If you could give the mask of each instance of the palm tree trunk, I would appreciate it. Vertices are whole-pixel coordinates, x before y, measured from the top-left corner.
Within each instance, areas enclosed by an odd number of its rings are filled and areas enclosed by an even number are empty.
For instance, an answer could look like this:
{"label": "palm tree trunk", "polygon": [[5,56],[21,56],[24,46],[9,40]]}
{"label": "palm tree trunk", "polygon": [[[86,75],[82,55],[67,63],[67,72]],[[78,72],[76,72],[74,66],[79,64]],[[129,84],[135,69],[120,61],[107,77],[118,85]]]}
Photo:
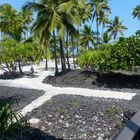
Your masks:
{"label": "palm tree trunk", "polygon": [[48,59],[46,58],[45,66],[45,70],[48,70]]}
{"label": "palm tree trunk", "polygon": [[96,41],[97,45],[96,43],[97,46],[96,46],[98,49],[99,39],[99,29],[98,18],[98,14],[96,17],[96,22],[97,34],[97,43]]}
{"label": "palm tree trunk", "polygon": [[75,52],[74,54],[75,49],[74,44],[73,36],[71,36],[72,45],[73,51],[73,62],[74,68],[76,68],[75,59]]}
{"label": "palm tree trunk", "polygon": [[102,25],[102,38],[104,34],[104,25]]}
{"label": "palm tree trunk", "polygon": [[59,71],[58,70],[57,57],[57,53],[56,44],[56,40],[55,31],[53,31],[53,35],[54,43],[54,51],[55,63],[55,75],[58,75]]}
{"label": "palm tree trunk", "polygon": [[77,53],[76,53],[78,57],[79,53],[79,48],[77,46]]}
{"label": "palm tree trunk", "polygon": [[67,28],[67,32],[66,45],[66,49],[67,53],[66,51],[66,57],[68,66],[68,70],[70,70],[70,66],[69,57],[68,44],[68,39],[69,37],[68,30]]}
{"label": "palm tree trunk", "polygon": [[19,59],[18,64],[19,64],[18,67],[19,65],[19,70],[22,75],[23,73],[21,66],[21,63]]}
{"label": "palm tree trunk", "polygon": [[63,46],[62,39],[59,39],[60,43],[60,51],[61,63],[62,73],[65,73],[67,71],[65,61],[64,51]]}
{"label": "palm tree trunk", "polygon": [[[79,54],[79,43],[80,45],[79,41],[80,43],[80,39],[79,35],[78,35],[77,40],[77,44],[76,48],[77,46],[77,51],[76,56],[80,55]],[[78,33],[80,32],[80,26],[78,26]],[[74,43],[73,41],[73,45],[74,47]]]}
{"label": "palm tree trunk", "polygon": [[91,49],[90,48],[89,41],[88,43],[88,49],[87,50]]}

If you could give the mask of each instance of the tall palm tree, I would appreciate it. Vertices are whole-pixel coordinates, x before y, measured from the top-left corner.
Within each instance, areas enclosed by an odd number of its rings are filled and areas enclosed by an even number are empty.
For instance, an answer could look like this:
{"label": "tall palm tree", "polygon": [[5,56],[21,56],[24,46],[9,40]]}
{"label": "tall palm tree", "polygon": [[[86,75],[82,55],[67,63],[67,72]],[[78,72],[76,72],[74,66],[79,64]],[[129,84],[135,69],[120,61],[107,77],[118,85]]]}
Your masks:
{"label": "tall palm tree", "polygon": [[99,18],[99,25],[103,24],[102,25],[102,37],[104,33],[104,29],[109,22],[109,20],[108,15],[107,15],[104,13],[102,13]]}
{"label": "tall palm tree", "polygon": [[90,45],[90,44],[92,45],[96,44],[95,43],[94,39],[95,40],[94,36],[94,32],[92,31],[90,26],[86,25],[84,25],[84,29],[82,30],[81,31],[81,44],[80,42],[81,46],[84,46],[86,48],[84,49],[89,49]]}
{"label": "tall palm tree", "polygon": [[[73,24],[74,22],[76,29],[77,27],[77,32],[79,33],[81,29],[82,25],[83,24],[87,21],[92,17],[92,9],[91,5],[88,4],[87,0],[80,0],[76,1],[80,3],[75,4],[74,5],[72,9],[71,8],[71,13],[73,21]],[[72,31],[69,33],[72,34],[73,36],[74,34],[73,38],[70,34],[71,37],[69,38],[71,38],[71,42],[73,42],[75,43],[72,43],[73,55],[73,59],[74,66],[76,69],[75,58],[76,56],[74,52],[77,50],[77,51],[76,55],[77,54],[79,53],[80,41],[80,35],[76,34],[76,37],[75,35],[74,35],[75,33]]]}
{"label": "tall palm tree", "polygon": [[[40,33],[41,39],[46,39],[50,38],[51,34],[54,37],[54,41],[55,39],[57,35],[59,37],[60,45],[61,62],[62,72],[65,72],[66,70],[65,59],[63,45],[63,41],[66,29],[68,25],[70,28],[74,28],[71,17],[69,13],[70,9],[72,8],[72,4],[73,0],[66,0],[68,1],[62,0],[51,0],[53,1],[45,0],[40,0],[38,3],[34,2],[29,2],[22,8],[27,10],[30,9],[34,9],[32,10],[37,11],[37,18],[33,28],[34,31],[38,31]],[[55,56],[55,71],[56,75],[58,73],[57,62],[57,56]],[[54,50],[56,50],[56,44],[55,44],[54,45]]]}
{"label": "tall palm tree", "polygon": [[97,32],[96,45],[96,47],[98,47],[99,41],[99,18],[102,14],[103,16],[103,13],[111,13],[111,10],[109,6],[108,5],[108,0],[90,0],[90,4],[92,5],[93,9],[93,17],[92,22],[95,18],[96,22],[96,26],[97,30],[96,28]]}
{"label": "tall palm tree", "polygon": [[121,22],[118,16],[115,16],[114,20],[111,20],[107,26],[107,32],[110,33],[110,36],[113,36],[114,41],[117,37],[117,36],[121,35],[122,37],[124,35],[123,32],[124,31],[127,29],[123,24],[122,26],[122,20]]}
{"label": "tall palm tree", "polygon": [[136,17],[139,21],[139,30],[140,28],[140,5],[137,5],[134,9],[132,14],[135,19]]}

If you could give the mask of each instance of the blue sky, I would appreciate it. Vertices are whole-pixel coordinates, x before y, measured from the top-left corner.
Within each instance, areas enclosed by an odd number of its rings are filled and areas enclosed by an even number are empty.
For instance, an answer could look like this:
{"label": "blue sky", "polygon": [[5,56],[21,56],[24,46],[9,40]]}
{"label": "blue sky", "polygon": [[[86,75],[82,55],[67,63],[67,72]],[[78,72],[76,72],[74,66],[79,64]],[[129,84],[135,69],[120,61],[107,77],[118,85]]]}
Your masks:
{"label": "blue sky", "polygon": [[[115,16],[119,16],[120,18],[123,22],[123,23],[128,29],[129,30],[125,31],[125,35],[128,36],[129,36],[135,33],[135,31],[139,29],[139,24],[137,19],[133,19],[132,14],[132,12],[135,6],[139,4],[140,4],[140,0],[109,0],[109,4],[112,10],[112,13],[110,17],[112,20]],[[18,10],[20,9],[22,5],[24,5],[25,2],[27,2],[27,0],[0,0],[0,4],[7,3],[11,4],[12,6]]]}

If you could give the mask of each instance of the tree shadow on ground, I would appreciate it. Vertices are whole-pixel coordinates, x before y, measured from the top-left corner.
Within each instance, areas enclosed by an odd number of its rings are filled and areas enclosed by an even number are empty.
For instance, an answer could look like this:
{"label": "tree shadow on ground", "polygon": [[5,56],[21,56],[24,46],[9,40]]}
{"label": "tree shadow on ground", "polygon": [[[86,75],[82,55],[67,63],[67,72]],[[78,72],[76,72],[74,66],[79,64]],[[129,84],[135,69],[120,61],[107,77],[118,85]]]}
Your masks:
{"label": "tree shadow on ground", "polygon": [[131,88],[140,89],[140,75],[128,75],[120,73],[116,73],[110,72],[112,73],[97,73],[97,83],[99,87],[103,87],[102,86],[109,88]]}
{"label": "tree shadow on ground", "polygon": [[30,128],[32,127],[25,129],[20,132],[14,136],[12,137],[3,137],[5,136],[2,137],[1,135],[0,140],[10,140],[8,139],[13,140],[65,140],[61,138],[55,138],[57,137],[48,134],[44,132],[39,129],[35,128]]}
{"label": "tree shadow on ground", "polygon": [[8,79],[12,79],[24,77],[22,76],[24,75],[19,72],[5,72],[2,74],[0,74],[0,79],[7,80]]}

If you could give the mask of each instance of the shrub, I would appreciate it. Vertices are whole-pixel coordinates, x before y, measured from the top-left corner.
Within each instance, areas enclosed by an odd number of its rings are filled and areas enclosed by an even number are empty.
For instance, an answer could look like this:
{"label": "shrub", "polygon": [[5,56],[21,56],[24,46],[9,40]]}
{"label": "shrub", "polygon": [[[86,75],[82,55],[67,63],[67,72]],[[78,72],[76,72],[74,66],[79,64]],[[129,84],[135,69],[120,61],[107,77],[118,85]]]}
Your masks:
{"label": "shrub", "polygon": [[100,65],[104,63],[103,60],[104,62],[104,55],[103,51],[95,50],[94,51],[92,50],[84,52],[78,57],[78,63],[80,67],[88,69],[92,69],[92,68],[96,69],[100,69]]}
{"label": "shrub", "polygon": [[133,66],[140,65],[140,40],[139,36],[131,36],[133,37],[125,38],[120,38],[118,42],[114,44],[110,45],[106,45],[101,47],[96,50],[92,50],[86,51],[80,54],[78,58],[78,63],[82,68],[86,68],[95,69],[101,71],[121,70],[131,70]]}
{"label": "shrub", "polygon": [[15,65],[20,62],[21,65],[22,63],[22,67],[25,64],[36,62],[38,62],[43,56],[46,58],[43,53],[44,49],[37,44],[38,43],[30,42],[22,42],[20,43],[6,36],[3,36],[1,41],[0,42],[0,66],[2,70],[10,72],[15,72]]}

